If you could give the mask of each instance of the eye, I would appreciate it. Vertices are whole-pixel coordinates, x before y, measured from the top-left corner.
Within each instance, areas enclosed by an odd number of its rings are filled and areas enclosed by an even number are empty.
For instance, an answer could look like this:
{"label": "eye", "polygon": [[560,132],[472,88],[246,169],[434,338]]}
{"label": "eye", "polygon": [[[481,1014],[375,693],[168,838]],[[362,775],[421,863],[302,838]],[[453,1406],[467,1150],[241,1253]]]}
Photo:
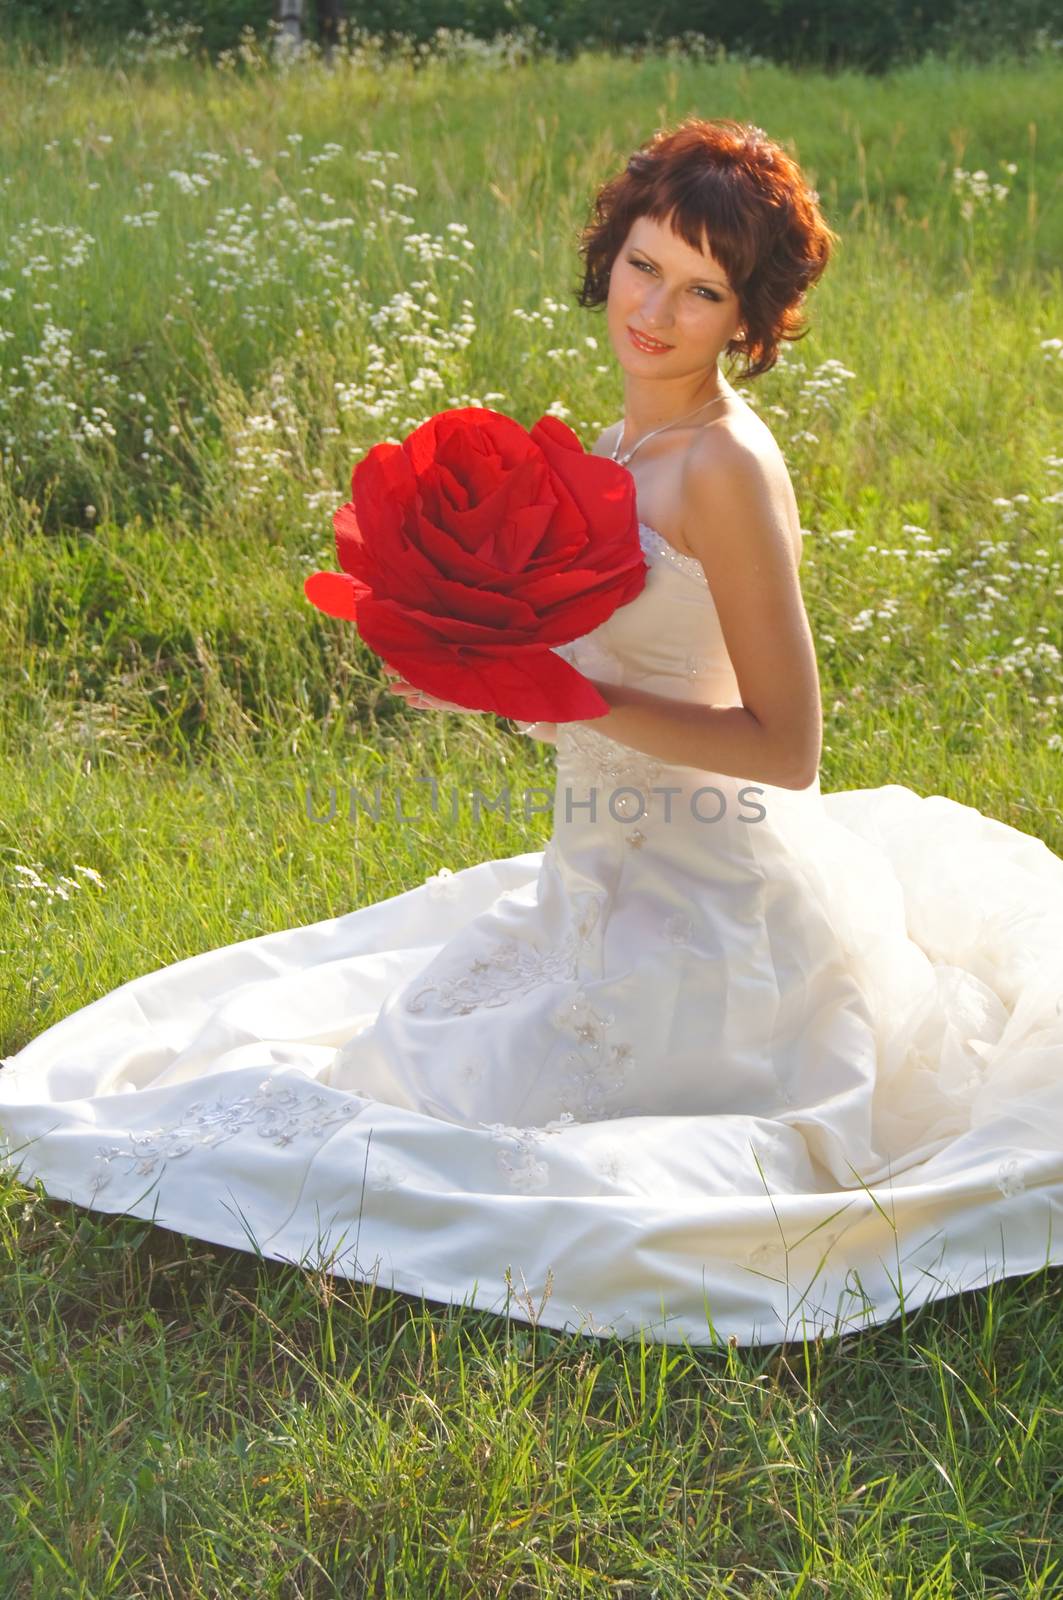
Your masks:
{"label": "eye", "polygon": [[[717,293],[703,286],[695,286],[694,293],[708,298],[712,303],[719,303],[721,298]],[[644,268],[651,273],[655,270],[650,263],[628,257],[629,263],[640,269]]]}

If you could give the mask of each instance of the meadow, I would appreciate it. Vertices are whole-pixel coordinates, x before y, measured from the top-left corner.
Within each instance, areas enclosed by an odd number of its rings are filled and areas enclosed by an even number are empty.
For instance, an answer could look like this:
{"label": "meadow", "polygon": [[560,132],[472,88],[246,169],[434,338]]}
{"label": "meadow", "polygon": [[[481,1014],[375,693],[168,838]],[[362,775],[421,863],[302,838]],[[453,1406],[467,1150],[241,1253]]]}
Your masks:
{"label": "meadow", "polygon": [[[843,242],[808,307],[810,332],[746,392],[785,450],[805,527],[802,583],[819,659],[824,714],[823,791],[897,783],[964,802],[1063,849],[1063,413],[1063,134],[1057,54],[1024,66],[963,67],[932,61],[873,80],[668,53],[522,62],[485,47],[389,64],[364,51],[277,67],[251,45],[212,64],[142,45],[108,67],[75,54],[46,65],[0,50],[0,883],[0,1050],[8,1056],[52,1023],[137,974],[246,937],[332,917],[483,859],[538,848],[550,816],[424,810],[414,824],[327,811],[329,787],[408,792],[429,772],[459,794],[551,785],[553,752],[497,718],[419,711],[401,704],[352,630],[306,604],[304,575],[335,564],[331,519],[362,453],[449,405],[492,405],[527,425],[552,412],[589,443],[622,409],[622,384],[600,314],[579,310],[577,240],[593,191],[654,128],[693,114],[751,119],[794,148]],[[1038,1597],[1063,1587],[1061,1274],[1011,1279],[840,1340],[721,1350],[582,1338],[297,1270],[51,1200],[0,1177],[0,1594],[6,1597],[629,1596]]]}

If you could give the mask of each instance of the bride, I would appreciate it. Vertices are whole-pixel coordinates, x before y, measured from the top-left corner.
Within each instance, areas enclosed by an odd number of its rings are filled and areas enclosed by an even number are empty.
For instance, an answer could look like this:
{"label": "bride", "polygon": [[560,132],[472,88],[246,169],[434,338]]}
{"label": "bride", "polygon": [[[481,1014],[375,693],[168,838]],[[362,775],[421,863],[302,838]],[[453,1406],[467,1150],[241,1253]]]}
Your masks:
{"label": "bride", "polygon": [[[464,1303],[583,1333],[753,1343],[881,1323],[938,1297],[1063,1260],[1050,1228],[1063,1191],[1063,863],[1040,840],[951,800],[898,785],[821,794],[817,775],[822,730],[815,650],[800,590],[801,528],[791,480],[769,428],[718,369],[727,354],[751,384],[801,332],[804,294],[823,275],[834,239],[796,162],[756,126],[691,119],[650,139],[599,192],[584,237],[583,306],[602,306],[624,386],[624,414],[592,447],[633,472],[647,574],[642,592],[560,653],[596,684],[610,710],[594,720],[524,727],[557,747],[552,829],[545,848],[437,874],[401,894],[337,918],[226,946],[135,979],[41,1033],[0,1069],[0,1125],[10,1160],[60,1198],[448,1303]],[[391,686],[412,708],[461,711],[393,677]]]}

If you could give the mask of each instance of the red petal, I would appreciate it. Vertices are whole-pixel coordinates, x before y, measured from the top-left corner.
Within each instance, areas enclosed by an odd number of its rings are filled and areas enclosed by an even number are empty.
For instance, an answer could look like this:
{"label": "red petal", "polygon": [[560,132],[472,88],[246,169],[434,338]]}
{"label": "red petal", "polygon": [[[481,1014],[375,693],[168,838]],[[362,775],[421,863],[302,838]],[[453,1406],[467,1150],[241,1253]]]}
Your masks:
{"label": "red petal", "polygon": [[565,721],[601,717],[609,711],[609,705],[583,674],[550,650],[533,646],[501,654],[458,647],[406,650],[399,644],[389,644],[383,658],[412,684],[427,693],[473,709],[524,720]]}
{"label": "red petal", "polygon": [[304,582],[304,592],[308,600],[319,609],[330,615],[352,621],[357,619],[358,604],[369,594],[367,586],[345,574],[323,571],[319,571],[308,576]]}

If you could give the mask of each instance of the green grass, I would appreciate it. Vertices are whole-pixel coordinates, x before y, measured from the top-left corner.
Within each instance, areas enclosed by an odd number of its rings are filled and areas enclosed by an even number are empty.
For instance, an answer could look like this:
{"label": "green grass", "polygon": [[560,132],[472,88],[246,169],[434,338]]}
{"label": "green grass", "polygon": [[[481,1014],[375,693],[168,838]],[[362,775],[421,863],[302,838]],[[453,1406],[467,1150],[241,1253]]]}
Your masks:
{"label": "green grass", "polygon": [[[81,62],[37,70],[11,54],[0,60],[0,365],[0,793],[0,1046],[5,1054],[124,980],[216,945],[336,915],[406,889],[434,871],[539,847],[549,815],[421,820],[314,823],[332,786],[408,788],[428,772],[461,794],[550,783],[553,757],[496,719],[415,712],[386,692],[373,655],[301,597],[305,573],[334,561],[330,520],[362,452],[449,404],[488,403],[528,424],[552,408],[589,442],[623,403],[601,318],[575,309],[576,238],[593,190],[651,130],[689,113],[750,118],[793,145],[843,242],[809,308],[811,331],[751,393],[787,455],[807,532],[802,580],[819,656],[825,718],[823,790],[897,782],[960,799],[1062,848],[1061,433],[1063,216],[1059,68],[925,66],[877,79],[588,54],[565,66],[269,70],[253,59],[238,73],[149,60],[120,74]],[[1061,1583],[1059,1273],[1009,1281],[828,1344],[712,1351],[573,1337],[308,1274],[60,1203],[4,1180],[0,1341],[0,1596],[9,1597],[528,1595],[926,1597],[1056,1595]],[[963,217],[954,167],[1006,183],[1009,193]]]}

